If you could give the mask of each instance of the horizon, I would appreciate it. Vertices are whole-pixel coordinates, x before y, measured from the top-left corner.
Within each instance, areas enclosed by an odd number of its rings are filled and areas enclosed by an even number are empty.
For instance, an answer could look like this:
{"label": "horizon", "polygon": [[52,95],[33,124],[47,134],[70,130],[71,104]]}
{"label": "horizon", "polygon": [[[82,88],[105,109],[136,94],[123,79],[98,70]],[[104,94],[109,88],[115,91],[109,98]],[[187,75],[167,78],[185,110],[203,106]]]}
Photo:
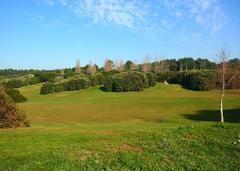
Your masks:
{"label": "horizon", "polygon": [[1,36],[0,41],[1,48],[0,55],[1,62],[0,69],[47,69],[70,68],[74,67],[77,59],[80,59],[81,67],[86,65],[91,61],[99,66],[102,66],[106,57],[114,61],[120,59],[124,61],[130,60],[138,63],[142,63],[146,54],[151,55],[151,61],[158,59],[178,59],[186,57],[199,58],[207,58],[208,60],[216,62],[216,54],[221,47],[226,47],[231,53],[231,59],[240,57],[240,11],[237,6],[240,6],[240,1],[236,0],[231,1],[217,0],[195,0],[172,1],[168,0],[162,1],[155,0],[151,1],[137,1],[113,0],[109,1],[91,0],[76,1],[62,0],[37,0],[19,1],[15,0],[11,1],[4,0],[0,2],[0,19],[1,23],[0,32]]}

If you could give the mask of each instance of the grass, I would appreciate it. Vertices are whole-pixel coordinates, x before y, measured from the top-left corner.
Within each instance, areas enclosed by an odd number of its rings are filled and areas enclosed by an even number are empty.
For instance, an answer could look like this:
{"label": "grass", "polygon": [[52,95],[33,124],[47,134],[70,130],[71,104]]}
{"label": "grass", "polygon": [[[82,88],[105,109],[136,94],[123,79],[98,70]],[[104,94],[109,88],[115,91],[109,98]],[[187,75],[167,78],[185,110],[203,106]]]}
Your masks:
{"label": "grass", "polygon": [[227,90],[225,98],[225,115],[227,123],[223,125],[218,124],[219,116],[218,108],[219,104],[219,91],[200,92],[183,89],[178,85],[169,85],[159,84],[155,87],[141,92],[115,93],[103,92],[97,87],[71,92],[64,92],[46,95],[39,95],[40,84],[20,88],[21,93],[28,98],[28,102],[19,104],[19,107],[25,111],[27,116],[31,121],[31,128],[0,130],[0,170],[240,170],[240,90]]}

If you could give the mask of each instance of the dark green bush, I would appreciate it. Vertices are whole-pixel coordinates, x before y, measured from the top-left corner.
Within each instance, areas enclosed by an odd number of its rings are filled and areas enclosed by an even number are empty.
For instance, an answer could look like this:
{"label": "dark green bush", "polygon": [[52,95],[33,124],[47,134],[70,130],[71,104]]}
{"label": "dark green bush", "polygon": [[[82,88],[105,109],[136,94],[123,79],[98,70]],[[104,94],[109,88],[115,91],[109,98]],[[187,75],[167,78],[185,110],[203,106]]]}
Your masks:
{"label": "dark green bush", "polygon": [[1,84],[5,85],[4,86],[4,87],[9,88],[17,88],[28,85],[28,82],[23,80],[17,79],[12,79],[10,80]]}
{"label": "dark green bush", "polygon": [[113,81],[112,76],[107,76],[104,78],[103,85],[101,88],[101,90],[108,92],[112,91],[112,79]]}
{"label": "dark green bush", "polygon": [[83,89],[90,87],[90,80],[86,78],[73,78],[69,80],[61,80],[61,82],[55,83],[50,82],[46,83],[41,87],[40,94],[46,94],[56,92],[67,91],[71,91]]}
{"label": "dark green bush", "polygon": [[40,94],[47,94],[55,92],[55,85],[53,83],[49,82],[48,82],[44,84],[43,85],[40,90]]}
{"label": "dark green bush", "polygon": [[156,74],[152,73],[146,73],[147,79],[148,79],[148,83],[150,87],[154,87],[155,86],[157,82],[157,78]]}
{"label": "dark green bush", "polygon": [[218,72],[214,71],[186,71],[182,72],[166,72],[158,74],[158,81],[166,81],[171,84],[179,84],[183,86],[185,88],[194,90],[198,90],[200,91],[213,89],[218,87],[219,83],[218,78],[219,80],[219,77]]}
{"label": "dark green bush", "polygon": [[102,85],[104,80],[104,76],[102,74],[98,73],[97,74],[91,75],[89,75],[89,79],[91,83],[91,86]]}
{"label": "dark green bush", "polygon": [[66,82],[63,82],[55,84],[55,92],[60,92],[68,90],[68,83]]}
{"label": "dark green bush", "polygon": [[40,82],[49,82],[47,81],[53,82],[57,76],[57,73],[55,72],[39,72],[34,75],[39,78]]}
{"label": "dark green bush", "polygon": [[30,80],[30,83],[31,85],[36,84],[41,82],[39,78],[39,77],[34,76],[34,78],[33,76]]}
{"label": "dark green bush", "polygon": [[18,90],[12,89],[7,89],[5,90],[6,94],[7,94],[12,98],[14,102],[23,102],[27,100],[26,97],[25,97],[21,94],[20,93]]}
{"label": "dark green bush", "polygon": [[148,87],[148,80],[145,74],[144,73],[133,71],[135,72],[123,72],[119,74],[116,74],[111,77],[107,77],[102,88],[102,90],[109,91],[119,92],[136,91],[140,91],[147,87]]}
{"label": "dark green bush", "polygon": [[90,87],[90,83],[91,84],[89,79],[83,78],[74,78],[76,79],[69,80],[68,83],[68,90],[70,91],[84,89]]}

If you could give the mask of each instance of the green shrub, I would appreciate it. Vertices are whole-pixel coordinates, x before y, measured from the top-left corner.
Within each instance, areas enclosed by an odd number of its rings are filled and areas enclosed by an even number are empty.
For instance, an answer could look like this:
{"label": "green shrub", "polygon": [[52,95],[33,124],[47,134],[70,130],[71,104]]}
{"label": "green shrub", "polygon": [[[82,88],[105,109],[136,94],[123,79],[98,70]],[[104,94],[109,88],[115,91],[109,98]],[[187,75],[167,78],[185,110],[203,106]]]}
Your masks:
{"label": "green shrub", "polygon": [[166,72],[158,74],[158,81],[162,81],[166,80],[168,83],[173,84],[179,84],[183,86],[185,88],[194,90],[198,90],[200,91],[213,89],[218,87],[219,83],[219,76],[217,72],[215,71],[186,71],[182,72]]}
{"label": "green shrub", "polygon": [[78,78],[70,80],[69,80],[67,84],[68,84],[68,90],[70,91],[84,89],[90,87],[90,83],[91,84],[89,79],[83,78]]}
{"label": "green shrub", "polygon": [[28,85],[28,82],[26,80],[16,79],[12,79],[10,80],[6,81],[8,82],[1,83],[5,86],[3,87],[10,88],[17,88]]}
{"label": "green shrub", "polygon": [[98,73],[97,74],[91,75],[89,77],[90,83],[91,81],[91,86],[102,85],[103,83],[104,76],[102,74]]}
{"label": "green shrub", "polygon": [[34,78],[33,76],[30,80],[30,83],[31,85],[36,84],[41,82],[39,78],[39,77],[34,76]]}
{"label": "green shrub", "polygon": [[53,83],[49,82],[48,82],[44,84],[43,85],[40,90],[40,94],[47,94],[55,92],[55,85]]}
{"label": "green shrub", "polygon": [[112,91],[112,79],[113,81],[112,76],[107,76],[104,78],[103,85],[101,88],[101,90],[108,92]]}
{"label": "green shrub", "polygon": [[18,90],[12,89],[7,89],[5,90],[6,94],[7,94],[11,97],[9,98],[12,98],[14,102],[23,102],[27,100],[26,97],[25,97],[21,94],[20,93]]}
{"label": "green shrub", "polygon": [[57,76],[57,73],[55,72],[39,72],[35,74],[36,78],[37,76],[41,82],[49,82],[47,81],[53,82]]}
{"label": "green shrub", "polygon": [[123,72],[119,74],[116,74],[111,77],[106,78],[106,79],[102,88],[102,90],[107,91],[121,92],[134,91],[140,91],[147,87],[148,87],[148,80],[145,74],[144,73],[133,71],[135,72]]}
{"label": "green shrub", "polygon": [[60,82],[54,83],[50,82],[46,83],[41,87],[40,94],[46,94],[56,92],[67,91],[71,91],[83,89],[90,87],[90,80],[86,78],[82,78],[74,77],[76,78],[69,79],[69,78],[65,80],[61,80]]}
{"label": "green shrub", "polygon": [[68,90],[68,83],[66,82],[61,82],[56,84],[55,85],[55,92],[60,92]]}
{"label": "green shrub", "polygon": [[157,82],[157,78],[156,74],[152,73],[146,73],[147,79],[148,79],[148,83],[150,87],[154,87],[155,86]]}

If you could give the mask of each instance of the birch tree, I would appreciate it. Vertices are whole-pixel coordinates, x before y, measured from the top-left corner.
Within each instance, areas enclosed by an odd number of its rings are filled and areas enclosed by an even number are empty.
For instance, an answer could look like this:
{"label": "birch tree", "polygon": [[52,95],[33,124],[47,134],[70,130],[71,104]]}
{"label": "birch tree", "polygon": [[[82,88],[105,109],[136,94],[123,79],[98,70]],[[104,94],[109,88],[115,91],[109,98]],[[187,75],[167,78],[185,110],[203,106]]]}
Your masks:
{"label": "birch tree", "polygon": [[239,73],[239,70],[235,71],[234,75],[227,81],[226,82],[227,68],[227,63],[230,55],[228,51],[227,52],[226,48],[223,48],[218,52],[217,57],[219,58],[220,62],[220,73],[221,79],[220,77],[221,83],[221,90],[220,105],[220,109],[221,123],[224,123],[224,109],[223,104],[225,89],[230,83]]}

